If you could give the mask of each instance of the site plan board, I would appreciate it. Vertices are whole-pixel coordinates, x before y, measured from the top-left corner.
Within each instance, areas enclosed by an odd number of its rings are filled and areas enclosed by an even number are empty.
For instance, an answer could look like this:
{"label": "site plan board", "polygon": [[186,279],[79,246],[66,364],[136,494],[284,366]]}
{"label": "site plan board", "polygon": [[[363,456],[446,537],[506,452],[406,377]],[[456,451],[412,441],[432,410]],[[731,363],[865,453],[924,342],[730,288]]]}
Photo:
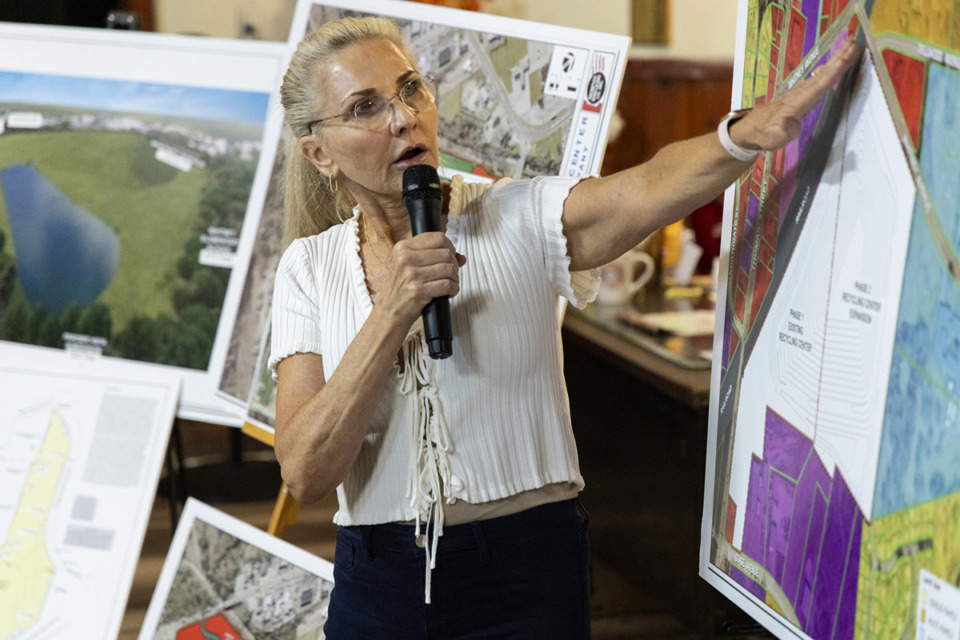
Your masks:
{"label": "site plan board", "polygon": [[0,368],[0,638],[41,640],[117,637],[148,521],[178,401],[180,379],[168,372],[142,370],[86,359],[39,354],[28,363],[4,360]]}
{"label": "site plan board", "polygon": [[960,3],[953,1],[744,0],[741,4],[733,106],[749,107],[774,99],[823,63],[848,33],[865,45],[860,66],[805,119],[799,139],[781,151],[763,154],[727,193],[724,226],[725,278],[718,292],[700,574],[779,637],[824,639],[914,637],[957,638],[960,609],[960,427],[956,421],[960,395],[960,210],[957,191],[960,174],[960,56]]}

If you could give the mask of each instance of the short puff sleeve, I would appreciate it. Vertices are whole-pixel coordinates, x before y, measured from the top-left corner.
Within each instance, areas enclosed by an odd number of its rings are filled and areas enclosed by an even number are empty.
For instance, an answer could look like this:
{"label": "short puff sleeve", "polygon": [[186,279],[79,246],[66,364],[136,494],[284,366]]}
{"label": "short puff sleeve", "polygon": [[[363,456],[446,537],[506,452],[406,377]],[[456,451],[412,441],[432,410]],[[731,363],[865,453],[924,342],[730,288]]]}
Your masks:
{"label": "short puff sleeve", "polygon": [[271,342],[268,366],[275,381],[278,377],[277,366],[282,359],[299,352],[321,354],[321,330],[319,309],[316,298],[318,290],[314,265],[306,240],[300,239],[291,244],[281,257],[276,276],[271,314]]}
{"label": "short puff sleeve", "polygon": [[530,242],[530,246],[540,250],[548,278],[555,292],[580,308],[595,299],[600,286],[600,269],[571,271],[566,237],[563,228],[562,216],[564,203],[570,191],[582,178],[573,178],[540,176],[530,180],[517,182],[506,180],[494,190],[504,216],[516,216]]}

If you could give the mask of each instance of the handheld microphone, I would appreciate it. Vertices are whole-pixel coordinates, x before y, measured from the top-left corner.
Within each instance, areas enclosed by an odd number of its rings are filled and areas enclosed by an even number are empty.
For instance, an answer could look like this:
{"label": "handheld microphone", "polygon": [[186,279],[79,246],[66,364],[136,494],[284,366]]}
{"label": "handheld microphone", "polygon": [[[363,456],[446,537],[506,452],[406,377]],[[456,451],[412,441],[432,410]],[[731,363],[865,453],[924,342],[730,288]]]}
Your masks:
{"label": "handheld microphone", "polygon": [[[408,167],[403,174],[403,198],[410,220],[414,237],[422,232],[441,231],[442,192],[438,175],[436,169],[429,165],[423,164]],[[432,299],[424,308],[422,314],[425,335],[430,357],[436,359],[448,358],[452,353],[452,326],[449,296],[443,296]]]}

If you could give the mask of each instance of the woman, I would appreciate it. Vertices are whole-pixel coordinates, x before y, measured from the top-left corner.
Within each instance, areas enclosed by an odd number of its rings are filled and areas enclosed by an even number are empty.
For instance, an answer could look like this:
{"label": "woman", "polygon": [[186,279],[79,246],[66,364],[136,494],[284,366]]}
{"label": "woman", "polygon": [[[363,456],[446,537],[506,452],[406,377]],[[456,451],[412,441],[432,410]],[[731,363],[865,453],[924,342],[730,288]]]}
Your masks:
{"label": "woman", "polygon": [[[583,486],[570,425],[558,343],[557,295],[582,306],[597,293],[597,268],[632,248],[653,231],[711,200],[746,169],[756,150],[780,148],[799,133],[799,120],[857,58],[857,47],[848,42],[818,77],[736,121],[724,146],[716,133],[666,147],[648,163],[609,177],[582,180],[551,178],[473,186],[454,180],[445,199],[443,231],[413,236],[401,193],[403,170],[418,164],[438,165],[436,89],[420,72],[394,27],[379,19],[345,19],[323,26],[300,43],[280,91],[293,139],[287,171],[285,250],[277,278],[273,309],[272,367],[278,382],[275,448],[285,481],[295,498],[310,503],[336,489],[339,501],[335,583],[326,631],[329,638],[483,637],[589,638],[588,554],[585,516],[574,498]],[[453,356],[442,361],[427,358],[420,315],[427,301],[450,295],[454,327]]]}

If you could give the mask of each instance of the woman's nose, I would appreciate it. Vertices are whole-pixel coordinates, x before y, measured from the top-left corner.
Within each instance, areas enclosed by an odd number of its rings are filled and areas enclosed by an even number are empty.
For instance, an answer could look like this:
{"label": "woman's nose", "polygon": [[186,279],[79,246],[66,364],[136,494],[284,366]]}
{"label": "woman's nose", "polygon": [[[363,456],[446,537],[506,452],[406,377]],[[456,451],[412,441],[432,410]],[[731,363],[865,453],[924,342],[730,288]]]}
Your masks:
{"label": "woman's nose", "polygon": [[390,127],[394,134],[399,134],[415,126],[418,111],[408,106],[401,100],[395,99],[388,105],[391,111],[390,118]]}

